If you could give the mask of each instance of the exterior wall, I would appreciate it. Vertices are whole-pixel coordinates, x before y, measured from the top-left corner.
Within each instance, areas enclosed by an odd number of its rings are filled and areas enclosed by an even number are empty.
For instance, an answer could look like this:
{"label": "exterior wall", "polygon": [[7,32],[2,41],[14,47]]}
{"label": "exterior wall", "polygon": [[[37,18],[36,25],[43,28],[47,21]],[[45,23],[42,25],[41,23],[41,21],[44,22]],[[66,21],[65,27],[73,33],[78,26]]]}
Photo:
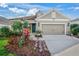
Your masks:
{"label": "exterior wall", "polygon": [[54,21],[58,22],[62,21],[65,22],[69,22],[69,19],[37,19],[35,20],[39,22],[42,21],[50,21],[54,22]]}
{"label": "exterior wall", "polygon": [[8,25],[0,24],[0,28],[4,26],[6,26],[10,27],[12,26]]}
{"label": "exterior wall", "polygon": [[[35,28],[39,28],[41,31],[42,29],[42,25],[45,24],[64,24],[65,28],[65,32],[64,30],[65,34],[67,34],[69,30],[68,27],[69,19],[36,19],[37,23],[37,27]],[[39,23],[39,27],[38,27],[38,23]]]}
{"label": "exterior wall", "polygon": [[71,24],[79,24],[79,21],[73,21],[71,22],[69,23]]}
{"label": "exterior wall", "polygon": [[11,25],[8,25],[0,24],[0,28],[4,26],[6,26],[10,28],[11,30]]}

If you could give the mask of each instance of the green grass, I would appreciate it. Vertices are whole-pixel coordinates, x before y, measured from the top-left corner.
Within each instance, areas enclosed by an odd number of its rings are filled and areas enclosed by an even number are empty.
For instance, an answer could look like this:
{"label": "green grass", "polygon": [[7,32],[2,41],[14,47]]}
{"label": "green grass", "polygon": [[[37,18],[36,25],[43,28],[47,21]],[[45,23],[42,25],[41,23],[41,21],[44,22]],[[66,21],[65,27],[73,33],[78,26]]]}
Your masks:
{"label": "green grass", "polygon": [[1,38],[0,43],[0,48],[1,48],[7,45],[8,44],[8,40],[7,39],[3,40],[5,39],[2,40]]}
{"label": "green grass", "polygon": [[9,38],[5,37],[0,37],[0,56],[14,56],[16,54],[13,54],[8,51],[7,50],[5,47],[8,43]]}

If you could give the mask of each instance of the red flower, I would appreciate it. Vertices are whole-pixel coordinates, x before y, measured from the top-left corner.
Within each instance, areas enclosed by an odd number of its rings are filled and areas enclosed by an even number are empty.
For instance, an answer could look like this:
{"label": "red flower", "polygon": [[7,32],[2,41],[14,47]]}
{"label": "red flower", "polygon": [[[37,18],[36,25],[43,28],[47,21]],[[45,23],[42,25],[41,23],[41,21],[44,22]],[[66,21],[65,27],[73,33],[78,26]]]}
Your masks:
{"label": "red flower", "polygon": [[24,28],[23,31],[23,33],[27,36],[31,35],[30,34],[30,30],[28,28]]}

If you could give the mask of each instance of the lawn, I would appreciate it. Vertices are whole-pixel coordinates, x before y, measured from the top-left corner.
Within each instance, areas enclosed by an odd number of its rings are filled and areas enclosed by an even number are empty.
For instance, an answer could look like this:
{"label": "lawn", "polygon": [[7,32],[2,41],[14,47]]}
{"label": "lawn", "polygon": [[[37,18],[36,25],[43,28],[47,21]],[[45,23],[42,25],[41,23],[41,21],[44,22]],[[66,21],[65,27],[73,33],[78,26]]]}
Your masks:
{"label": "lawn", "polygon": [[16,54],[13,54],[7,51],[7,49],[5,47],[8,43],[9,38],[5,37],[0,37],[0,56],[14,56]]}

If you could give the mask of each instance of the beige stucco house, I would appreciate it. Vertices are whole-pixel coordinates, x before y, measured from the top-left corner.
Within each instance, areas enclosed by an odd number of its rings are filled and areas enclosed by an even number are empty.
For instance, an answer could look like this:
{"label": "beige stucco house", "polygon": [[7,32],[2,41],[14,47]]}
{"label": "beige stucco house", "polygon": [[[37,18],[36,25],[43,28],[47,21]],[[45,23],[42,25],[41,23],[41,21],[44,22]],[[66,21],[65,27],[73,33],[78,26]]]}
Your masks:
{"label": "beige stucco house", "polygon": [[57,11],[57,10],[52,9],[50,10],[46,13],[36,18],[37,25],[37,29],[39,26],[39,29],[44,33],[42,34],[49,35],[62,35],[67,34],[68,30],[68,28],[69,18],[68,18],[64,15]]}
{"label": "beige stucco house", "polygon": [[[9,19],[10,20],[6,22],[2,21],[4,20],[0,21],[0,26],[1,24],[0,28],[2,25],[6,25],[11,26],[11,24],[14,22],[12,21],[19,20],[24,21],[25,20],[29,21],[30,25],[31,32],[33,33],[38,29],[40,29],[43,33],[45,35],[64,35],[68,33],[68,24],[70,21],[69,22],[70,19],[61,13],[54,9],[51,9],[45,13],[40,15],[41,16],[34,15],[36,16],[22,17],[17,18]],[[3,23],[2,24],[2,22],[3,22]]]}

